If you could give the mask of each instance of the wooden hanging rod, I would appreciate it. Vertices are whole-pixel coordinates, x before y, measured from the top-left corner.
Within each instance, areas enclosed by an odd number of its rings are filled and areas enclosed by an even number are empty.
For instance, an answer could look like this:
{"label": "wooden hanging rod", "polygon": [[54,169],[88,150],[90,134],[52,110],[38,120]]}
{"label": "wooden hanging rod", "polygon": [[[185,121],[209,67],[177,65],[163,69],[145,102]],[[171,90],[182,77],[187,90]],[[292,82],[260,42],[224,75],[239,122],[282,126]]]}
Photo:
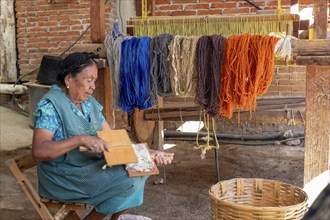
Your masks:
{"label": "wooden hanging rod", "polygon": [[270,21],[293,20],[299,20],[299,14],[283,14],[279,15],[275,14],[269,14],[267,15],[263,14],[259,15],[253,14],[255,15],[246,15],[224,16],[217,16],[213,15],[203,16],[152,16],[142,20],[142,17],[134,17],[127,21],[127,25],[147,24],[172,23],[196,23],[201,22],[199,23],[218,22],[234,22],[257,21]]}

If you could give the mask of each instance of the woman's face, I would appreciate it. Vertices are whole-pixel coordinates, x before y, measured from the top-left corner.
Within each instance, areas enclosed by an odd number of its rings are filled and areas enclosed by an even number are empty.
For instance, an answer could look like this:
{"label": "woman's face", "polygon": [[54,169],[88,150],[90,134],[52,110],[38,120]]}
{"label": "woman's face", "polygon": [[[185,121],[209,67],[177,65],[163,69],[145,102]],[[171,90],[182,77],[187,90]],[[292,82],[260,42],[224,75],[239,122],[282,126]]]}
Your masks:
{"label": "woman's face", "polygon": [[95,81],[97,80],[98,74],[98,70],[96,66],[97,65],[93,63],[93,64],[86,67],[86,68],[82,69],[82,71],[75,76],[77,77],[72,77],[70,73],[65,79],[65,82],[68,87],[69,85],[69,89],[67,89],[69,98],[76,104],[84,101],[88,99],[92,94],[96,87],[95,86]]}

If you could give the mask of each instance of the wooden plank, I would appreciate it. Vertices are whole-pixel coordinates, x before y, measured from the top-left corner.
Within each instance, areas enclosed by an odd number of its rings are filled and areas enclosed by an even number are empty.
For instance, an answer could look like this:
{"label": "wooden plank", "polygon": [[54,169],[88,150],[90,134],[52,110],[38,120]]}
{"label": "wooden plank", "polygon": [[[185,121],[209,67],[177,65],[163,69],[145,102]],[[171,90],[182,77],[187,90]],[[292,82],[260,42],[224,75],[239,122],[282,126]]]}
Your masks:
{"label": "wooden plank", "polygon": [[[290,109],[290,111],[283,110],[264,111],[260,111],[252,112],[252,119],[249,112],[240,112],[240,122],[246,121],[247,122],[253,120],[254,122],[263,123],[286,124],[304,124],[304,108],[296,108],[294,109]],[[196,110],[197,111],[185,112],[167,112],[159,115],[149,114],[146,115],[146,120],[151,120],[174,121],[187,121],[192,120],[196,121],[200,120],[200,112]],[[238,121],[238,112],[235,112],[230,120],[223,117],[217,118],[218,121],[231,121],[229,120]],[[290,117],[287,116],[290,114]]]}
{"label": "wooden plank", "polygon": [[292,40],[292,44],[293,54],[297,56],[330,56],[330,41],[325,39],[318,39],[314,40]]}
{"label": "wooden plank", "polygon": [[105,12],[104,7],[104,1],[96,0],[90,0],[90,11],[91,31],[91,39],[93,43],[103,43],[105,38],[105,25],[104,20],[105,22],[104,16]]}
{"label": "wooden plank", "polygon": [[328,5],[328,0],[316,0],[314,4],[314,39],[326,39],[327,35],[328,15],[328,10],[327,3]]}
{"label": "wooden plank", "polygon": [[18,167],[21,171],[24,171],[25,170],[33,167],[36,166],[37,163],[32,159],[32,155],[30,154],[26,154],[28,155],[25,155],[15,159],[15,161]]}
{"label": "wooden plank", "polygon": [[43,199],[41,199],[45,205],[49,208],[52,208],[59,209],[65,204],[66,207],[72,210],[74,210],[81,211],[86,210],[86,206],[87,206],[86,204],[76,203],[65,203],[52,200],[47,201],[43,201]]}
{"label": "wooden plank", "polygon": [[105,47],[103,43],[95,43],[91,44],[77,44],[72,47],[69,51],[71,52],[69,53],[78,52],[92,52],[99,56],[101,58],[106,58],[106,52]]}
{"label": "wooden plank", "polygon": [[[135,168],[134,170],[134,165],[132,166],[129,164],[126,165],[126,169],[129,177],[144,176],[149,175],[147,176],[154,175],[158,175],[159,173],[158,167],[152,159],[151,155],[150,154],[150,150],[147,144],[148,143],[140,143],[138,144],[133,144],[133,146],[135,149],[135,151],[139,161],[137,164],[138,165],[143,166],[147,165],[147,167],[150,167],[150,164],[152,164],[150,169],[143,172],[144,171],[137,171]],[[140,150],[140,151],[138,150],[139,148]]]}
{"label": "wooden plank", "polygon": [[25,175],[19,168],[16,163],[15,160],[11,160],[7,162],[7,164],[11,171],[29,199],[32,204],[43,220],[44,219],[53,219],[52,215],[46,206],[42,203],[38,194],[34,188],[32,184]]}
{"label": "wooden plank", "polygon": [[307,66],[306,79],[306,113],[305,136],[305,141],[304,180],[304,184],[306,184],[323,172],[329,170],[329,165],[330,127],[330,66]]}
{"label": "wooden plank", "polygon": [[306,65],[304,66],[313,65],[326,66],[330,66],[330,56],[297,56],[296,59],[296,65]]}
{"label": "wooden plank", "polygon": [[139,143],[146,143],[150,144],[152,141],[153,134],[155,129],[155,122],[153,121],[149,121],[145,120],[144,115],[145,110],[134,109],[133,115],[132,117],[133,131]]}

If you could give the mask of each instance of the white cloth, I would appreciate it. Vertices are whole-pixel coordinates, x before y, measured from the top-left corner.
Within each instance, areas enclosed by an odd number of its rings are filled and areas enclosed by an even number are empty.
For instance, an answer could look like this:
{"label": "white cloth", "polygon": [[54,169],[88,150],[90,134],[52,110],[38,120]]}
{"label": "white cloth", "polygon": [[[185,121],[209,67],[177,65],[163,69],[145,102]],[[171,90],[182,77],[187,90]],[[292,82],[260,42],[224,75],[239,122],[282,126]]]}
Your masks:
{"label": "white cloth", "polygon": [[120,220],[152,220],[151,218],[143,216],[138,215],[124,214],[123,215],[119,215],[121,216],[117,219]]}

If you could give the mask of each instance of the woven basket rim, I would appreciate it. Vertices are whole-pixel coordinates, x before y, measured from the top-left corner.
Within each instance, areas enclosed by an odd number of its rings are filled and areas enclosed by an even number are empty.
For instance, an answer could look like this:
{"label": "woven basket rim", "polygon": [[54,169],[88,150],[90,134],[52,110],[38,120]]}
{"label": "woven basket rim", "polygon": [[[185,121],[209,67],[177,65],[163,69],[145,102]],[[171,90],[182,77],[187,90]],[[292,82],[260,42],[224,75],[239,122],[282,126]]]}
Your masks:
{"label": "woven basket rim", "polygon": [[[285,183],[277,180],[266,179],[258,178],[233,178],[233,179],[221,181],[213,185],[209,191],[209,196],[221,204],[228,206],[234,206],[238,208],[249,209],[256,211],[265,210],[280,211],[290,209],[299,206],[303,206],[303,204],[307,205],[307,202],[308,198],[307,193],[300,188],[292,184]],[[304,201],[291,205],[279,207],[277,206],[260,206],[258,207],[250,205],[244,205],[221,200],[213,195],[212,190],[212,188],[218,185],[222,182],[226,182],[238,180],[238,179],[249,180],[260,180],[272,182],[279,182],[279,183],[292,186],[300,191],[304,196]]]}

